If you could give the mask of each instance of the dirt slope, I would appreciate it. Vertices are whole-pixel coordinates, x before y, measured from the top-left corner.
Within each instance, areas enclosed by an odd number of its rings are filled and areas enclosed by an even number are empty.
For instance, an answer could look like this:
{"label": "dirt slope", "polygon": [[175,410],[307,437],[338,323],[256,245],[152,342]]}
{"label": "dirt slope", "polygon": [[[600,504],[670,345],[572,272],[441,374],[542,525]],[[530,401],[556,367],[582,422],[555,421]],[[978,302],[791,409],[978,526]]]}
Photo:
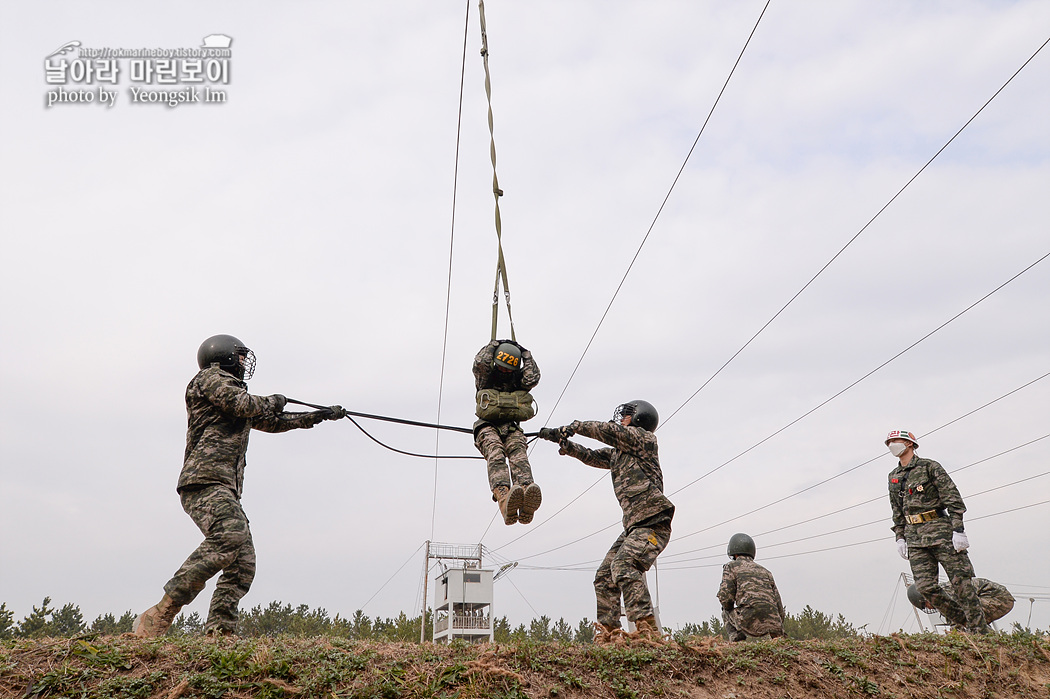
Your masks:
{"label": "dirt slope", "polygon": [[453,645],[380,644],[329,638],[232,639],[209,641],[196,637],[142,641],[128,636],[0,642],[0,697],[164,698],[195,697],[321,697],[330,698],[471,697],[605,697],[620,699],[635,697],[756,698],[760,699],[848,697],[1050,697],[1050,638],[1025,633],[990,638],[958,635],[906,635],[838,641],[763,641],[733,645],[711,638],[663,645],[637,641],[614,646],[545,644]]}

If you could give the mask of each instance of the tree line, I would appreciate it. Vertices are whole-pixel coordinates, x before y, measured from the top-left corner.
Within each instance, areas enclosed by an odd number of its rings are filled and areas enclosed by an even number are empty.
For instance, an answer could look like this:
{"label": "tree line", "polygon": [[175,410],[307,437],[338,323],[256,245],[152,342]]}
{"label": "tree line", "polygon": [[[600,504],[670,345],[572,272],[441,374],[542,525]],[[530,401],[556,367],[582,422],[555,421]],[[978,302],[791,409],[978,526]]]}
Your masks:
{"label": "tree line", "polygon": [[[259,606],[241,611],[237,633],[241,637],[271,637],[285,635],[301,637],[326,636],[387,642],[414,642],[420,638],[421,615],[409,616],[403,611],[396,617],[368,617],[359,609],[351,617],[330,616],[324,608],[311,609],[306,605],[294,606],[275,601],[265,607]],[[118,617],[113,614],[100,615],[89,624],[85,621],[79,606],[69,603],[55,609],[49,596],[18,624],[4,602],[0,606],[0,640],[48,637],[72,637],[88,634],[113,635],[131,632],[136,615],[129,610]],[[529,641],[537,642],[590,643],[594,637],[593,624],[586,617],[574,626],[562,617],[555,621],[545,615],[513,627],[505,615],[494,620],[495,642]],[[834,617],[807,606],[800,613],[787,615],[784,625],[786,634],[793,639],[827,639],[856,637],[864,634],[864,627],[856,628],[840,614]],[[676,629],[665,629],[677,640],[693,637],[726,636],[721,619],[713,616],[700,624],[688,623]],[[179,614],[168,634],[174,636],[203,635],[204,622],[199,613]],[[432,610],[427,609],[425,624],[425,638],[431,640]]]}

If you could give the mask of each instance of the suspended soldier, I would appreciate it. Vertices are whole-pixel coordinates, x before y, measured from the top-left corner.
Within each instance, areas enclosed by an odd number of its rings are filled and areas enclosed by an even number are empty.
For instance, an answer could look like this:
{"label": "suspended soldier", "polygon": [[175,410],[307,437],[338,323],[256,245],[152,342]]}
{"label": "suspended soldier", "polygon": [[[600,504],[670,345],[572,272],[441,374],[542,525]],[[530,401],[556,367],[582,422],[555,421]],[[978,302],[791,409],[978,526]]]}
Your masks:
{"label": "suspended soldier", "polygon": [[[1011,611],[1015,603],[1015,599],[1005,586],[983,578],[973,577],[971,581],[982,609],[986,623],[991,623],[1001,618]],[[907,589],[907,595],[910,602],[917,608],[926,612],[939,611],[956,628],[966,628],[966,617],[949,618],[948,613],[954,613],[952,609],[941,610],[934,607],[923,597],[916,584],[912,583]],[[955,597],[952,587],[949,583],[939,583],[941,594],[954,601],[958,607],[958,601]]]}
{"label": "suspended soldier", "polygon": [[722,616],[729,640],[734,642],[743,641],[748,637],[759,637],[768,635],[772,638],[785,636],[783,625],[786,616],[780,595],[772,575],[767,569],[755,562],[756,548],[753,538],[743,533],[736,533],[729,541],[727,552],[732,561],[724,565],[722,579],[717,595],[722,608]]}
{"label": "suspended soldier", "polygon": [[[963,526],[963,515],[966,509],[955,483],[938,462],[920,457],[915,453],[919,445],[914,434],[905,430],[894,430],[889,433],[884,443],[899,461],[898,466],[890,472],[888,485],[894,531],[899,555],[909,561],[918,592],[947,618],[971,633],[989,633],[981,605],[973,585],[974,570],[968,555],[969,542]],[[944,594],[938,583],[938,564],[944,568],[955,594],[953,598]]]}
{"label": "suspended soldier", "polygon": [[541,489],[534,481],[527,454],[527,442],[520,423],[535,416],[534,400],[529,392],[540,382],[540,372],[530,351],[511,340],[493,340],[484,346],[474,358],[473,367],[476,389],[476,414],[479,419],[474,425],[475,445],[486,460],[489,486],[506,524],[530,524],[542,501]]}
{"label": "suspended soldier", "polygon": [[[599,635],[607,638],[620,628],[621,596],[628,620],[634,623],[639,634],[655,638],[660,636],[645,575],[669,542],[674,506],[663,492],[663,480],[655,431],[660,417],[653,405],[643,400],[635,400],[616,407],[611,421],[575,421],[566,427],[541,429],[539,437],[560,443],[559,454],[572,456],[591,466],[610,470],[615,494],[623,511],[623,531],[612,545],[598,569],[594,579]],[[568,439],[575,434],[598,440],[610,446],[592,451]]]}
{"label": "suspended soldier", "polygon": [[183,466],[177,486],[183,508],[206,538],[165,585],[161,601],[137,617],[133,632],[140,637],[164,636],[180,609],[195,599],[210,578],[222,571],[211,600],[205,633],[231,636],[236,630],[239,600],[248,592],[256,571],[256,557],[248,520],[241,506],[241,498],[249,433],[251,429],[273,432],[312,427],[325,419],[338,420],[347,414],[339,405],[311,413],[284,413],[286,398],[279,394],[264,397],[248,394],[246,381],[254,375],[255,354],[234,336],[216,335],[203,342],[196,355],[200,371],[189,383],[185,397],[189,424]]}

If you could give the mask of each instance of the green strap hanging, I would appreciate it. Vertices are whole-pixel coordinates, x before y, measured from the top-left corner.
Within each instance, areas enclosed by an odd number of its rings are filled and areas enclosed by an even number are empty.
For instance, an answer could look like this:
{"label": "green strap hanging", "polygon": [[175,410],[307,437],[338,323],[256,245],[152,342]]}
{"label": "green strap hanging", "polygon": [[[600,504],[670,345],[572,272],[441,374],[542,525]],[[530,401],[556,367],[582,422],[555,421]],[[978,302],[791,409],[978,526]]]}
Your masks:
{"label": "green strap hanging", "polygon": [[498,247],[498,256],[493,297],[491,334],[491,340],[496,340],[500,283],[502,278],[504,296],[510,325],[511,339],[516,341],[514,325],[511,309],[510,292],[501,238],[501,219],[499,205],[499,199],[503,193],[499,186],[496,171],[496,152],[494,138],[490,74],[489,69],[486,24],[483,0],[479,0],[479,9],[482,45],[481,54],[483,58],[485,77],[485,87],[488,104],[488,123],[490,134],[490,156],[493,168],[493,191],[495,202],[495,211],[494,216]]}

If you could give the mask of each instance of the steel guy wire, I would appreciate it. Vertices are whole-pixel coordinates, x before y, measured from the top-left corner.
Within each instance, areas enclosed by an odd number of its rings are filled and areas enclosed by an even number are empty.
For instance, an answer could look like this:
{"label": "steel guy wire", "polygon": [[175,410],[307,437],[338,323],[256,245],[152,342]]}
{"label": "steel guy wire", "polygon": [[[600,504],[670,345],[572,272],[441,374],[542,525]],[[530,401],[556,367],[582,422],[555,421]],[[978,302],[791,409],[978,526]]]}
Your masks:
{"label": "steel guy wire", "polygon": [[[888,519],[885,515],[875,520],[813,535],[775,543],[766,543],[762,545],[763,550],[829,536],[851,530],[878,524],[885,524]],[[985,494],[1024,483],[1045,476],[1050,475],[1049,471],[984,490],[968,494],[967,501]],[[722,558],[725,554],[712,554],[710,555],[677,560],[670,563],[680,563],[713,558]],[[725,544],[717,544],[705,549],[720,547]],[[885,500],[885,496],[881,496],[879,500]],[[974,518],[970,518],[966,521],[973,521]]]}
{"label": "steel guy wire", "polygon": [[963,125],[889,200],[872,218],[831,257],[803,287],[790,298],[764,325],[688,398],[663,421],[664,426],[690,402],[770,325],[854,242],[858,239],[873,222],[894,203],[894,202],[927,168],[984,110],[1043,49],[1050,41],[1049,39],[1043,43]]}
{"label": "steel guy wire", "polygon": [[[775,528],[754,536],[762,536],[784,530],[885,499],[884,493],[870,499],[795,523]],[[1050,433],[998,453],[963,466],[947,471],[954,474],[969,468],[992,460],[1050,437]],[[674,538],[672,542],[709,530],[766,508],[812,488],[808,488],[739,516],[683,536]],[[616,524],[604,529],[540,553],[518,558],[519,561],[551,553],[584,540],[607,530]],[[1048,373],[1023,385],[993,400],[974,410],[969,411],[966,416],[971,415],[984,408],[989,406],[1049,375]],[[666,559],[711,549],[724,545],[720,543],[682,552],[670,554],[664,553],[662,557]],[[927,436],[963,418],[957,418],[924,434],[923,437]],[[575,564],[568,564],[569,566],[594,564],[598,560]],[[870,463],[876,459],[871,459],[863,463]]]}
{"label": "steel guy wire", "polygon": [[[436,422],[440,425],[443,394],[443,382],[446,359],[450,309],[456,210],[458,189],[458,170],[461,140],[464,90],[470,1],[466,2],[459,97],[457,113],[457,122],[450,231],[448,273],[441,361],[440,367]],[[439,460],[437,456],[440,452],[440,430],[435,432],[433,501],[432,506],[431,541],[434,537],[436,522],[436,513],[439,467]]]}
{"label": "steel guy wire", "polygon": [[[641,252],[688,163],[744,55],[771,1],[767,0],[717,96],[712,105],[697,135],[648,228],[589,340],[585,346],[584,350],[557,398],[544,425],[545,426],[555,412],[588,352]],[[509,545],[534,531],[566,508],[566,506],[504,546]],[[597,484],[598,480],[568,504],[573,503]]]}
{"label": "steel guy wire", "polygon": [[1044,254],[1035,261],[943,323],[893,356],[797,418],[782,427],[760,441],[718,466],[710,470],[691,482],[671,493],[673,495],[688,488],[733,462],[792,426],[837,398],[900,357],[975,307],[1050,256],[1049,252]]}
{"label": "steel guy wire", "polygon": [[[882,458],[884,454],[879,455],[817,483],[749,511],[693,532],[674,538],[679,541],[740,519],[781,503],[856,470],[861,467]],[[1047,438],[1049,434],[1016,446],[1000,453],[952,470],[948,473],[954,473],[1006,454]],[[1027,386],[1050,375],[1050,372],[994,400],[966,414],[970,415],[979,410],[989,406]],[[817,517],[810,518],[797,524],[806,523],[823,517],[867,504],[883,498],[884,494],[875,498]],[[961,419],[957,418],[920,437],[923,438]],[[777,531],[797,525],[788,525],[772,531]],[[680,555],[702,549],[679,553],[671,555]]]}
{"label": "steel guy wire", "polygon": [[[876,520],[831,531],[787,541],[770,544],[763,544],[763,549],[819,538],[863,527],[887,522],[887,518],[883,516]],[[726,544],[720,543],[670,555],[664,554],[660,557],[664,563],[672,565],[698,560],[721,558],[723,554],[716,554],[668,561],[667,559],[722,547]],[[844,508],[799,522],[770,530],[754,535],[755,538],[780,531],[828,516],[886,499],[886,494],[881,494],[875,498]],[[984,463],[1044,439],[1050,438],[1050,433],[1043,436],[999,453],[949,471],[949,473],[955,473],[979,464]],[[978,497],[991,492],[1023,483],[1043,476],[1050,475],[1049,471],[967,495],[967,499]],[[602,559],[566,564],[549,568],[567,570],[587,570]],[[974,521],[984,517],[968,517],[967,521]],[[535,568],[531,566],[523,566],[530,570]],[[549,569],[541,566],[534,569]]]}
{"label": "steel guy wire", "polygon": [[416,548],[409,557],[383,584],[359,609],[364,610],[371,601],[395,578],[408,563],[416,555],[423,545],[422,544]]}
{"label": "steel guy wire", "polygon": [[[714,473],[745,455],[782,432],[786,430],[814,412],[818,410],[846,392],[912,349],[993,295],[1041,262],[1050,256],[1050,253],[1046,253],[1035,261],[992,290],[946,321],[887,360],[882,363],[874,369],[868,372],[813,408],[746,449],[735,456],[716,467],[708,471],[696,479],[672,492],[668,496],[672,496],[694,485],[708,476]],[[603,532],[617,525],[618,522],[609,525],[598,531],[559,546],[540,553],[520,558],[517,560],[523,560],[555,551],[565,547],[579,542]],[[519,540],[532,532],[526,532],[513,541]],[[866,464],[861,464],[849,470],[855,470]],[[1016,389],[1005,395],[1013,393],[1021,389]],[[1049,373],[1039,377],[1041,379],[1050,374]],[[832,480],[837,476],[825,480],[824,482]],[[966,415],[969,415],[977,411],[972,411]],[[864,462],[869,463],[875,459]],[[981,407],[986,407],[992,403]],[[562,512],[563,508],[557,512]],[[1033,381],[1025,386],[1035,382]],[[817,486],[811,486],[810,489]]]}
{"label": "steel guy wire", "polygon": [[[878,542],[886,542],[889,537],[883,536],[879,538],[819,549],[772,556],[764,556],[762,560],[772,560],[807,555],[857,546]],[[1043,505],[1050,504],[1050,499],[1026,505],[968,519],[971,522],[1011,513]],[[714,564],[704,564],[693,566],[682,566],[664,567],[663,570],[685,570],[701,568],[720,567],[721,563]]]}
{"label": "steel guy wire", "polygon": [[771,1],[768,0],[762,10],[729,73],[683,162],[671,184],[644,236],[614,292],[596,327],[587,343],[581,356],[551,410],[552,417],[588,352],[633,267],[677,184],[702,136],[745,53]]}
{"label": "steel guy wire", "polygon": [[[792,302],[818,277],[844,252],[846,248],[850,246],[898,197],[909,187],[911,183],[915,181],[926,169],[950,144],[954,142],[957,137],[975,120],[977,116],[981,114],[984,110],[1010,83],[1043,49],[1050,42],[1049,38],[1033,53],[987,101],[978,109],[951,138],[922,166],[880,210],[836,253],[796,294],[768,321],[738,350],[706,381],[681,405],[666,418],[664,420],[661,427],[667,424],[667,422],[683,408],[725,368],[730,363],[766,329]],[[562,390],[554,406],[551,411],[551,416],[553,414],[559,404],[575,374],[582,362],[605,318],[626,278],[627,274],[626,273],[620,283],[599,323],[586,346],[584,352]],[[724,463],[715,469],[705,474],[699,479],[683,487],[689,487],[705,477],[727,465],[741,456],[742,456],[766,441],[770,439],[805,417],[822,406],[850,388],[856,384],[852,384],[838,394],[829,399],[812,410],[779,430],[755,445],[746,450],[729,461]],[[641,244],[626,272],[629,273],[634,262],[641,250]],[[648,237],[656,220],[655,217],[653,223],[643,239],[642,244],[643,246]],[[862,380],[872,373],[886,365],[884,364],[863,377],[858,382]],[[755,29],[752,30],[752,34],[748,39],[748,44],[755,31],[756,30],[759,22],[756,22]],[[532,532],[527,532],[514,541],[516,541]],[[1035,262],[1033,265],[1045,259],[1046,255]],[[698,141],[703,132],[703,126],[700,133],[697,138]],[[735,71],[736,66],[740,60],[739,56],[733,70]],[[892,361],[901,355],[898,354],[889,361]],[[581,541],[584,539],[594,535],[593,534],[576,541]],[[693,149],[691,148],[688,155],[692,154]],[[952,318],[946,324],[951,322],[956,318]],[[761,14],[758,21],[761,21],[762,16]],[[747,42],[743,48],[747,49]],[[704,122],[704,127],[706,127],[707,121]],[[762,14],[766,11],[764,6]],[[682,169],[684,170],[685,164],[683,163]],[[901,353],[908,351],[909,347]],[[731,78],[733,74],[731,70],[730,77]],[[719,94],[719,100],[721,97],[721,91]],[[695,148],[696,142],[694,142],[693,148]],[[674,492],[680,492],[683,488]],[[611,527],[607,527],[601,531],[603,531]],[[725,89],[725,84],[723,87],[723,93]],[[743,49],[740,56],[742,57],[743,53]],[[729,80],[727,77],[726,86]],[[689,157],[687,154],[686,163]],[[710,113],[708,116],[708,121],[710,118]],[[933,331],[934,333],[941,328]],[[715,103],[717,105],[718,101],[717,99]],[[681,175],[681,169],[678,174]],[[677,176],[674,181],[677,182]],[[667,195],[670,196],[670,190]],[[656,217],[659,218],[659,212]],[[976,303],[980,303],[981,299]],[[766,6],[768,8],[768,1]],[[674,186],[672,183],[672,190]],[[714,108],[712,107],[712,113]],[[667,200],[665,196],[665,202]],[[1027,271],[1027,269],[1021,272]]]}

